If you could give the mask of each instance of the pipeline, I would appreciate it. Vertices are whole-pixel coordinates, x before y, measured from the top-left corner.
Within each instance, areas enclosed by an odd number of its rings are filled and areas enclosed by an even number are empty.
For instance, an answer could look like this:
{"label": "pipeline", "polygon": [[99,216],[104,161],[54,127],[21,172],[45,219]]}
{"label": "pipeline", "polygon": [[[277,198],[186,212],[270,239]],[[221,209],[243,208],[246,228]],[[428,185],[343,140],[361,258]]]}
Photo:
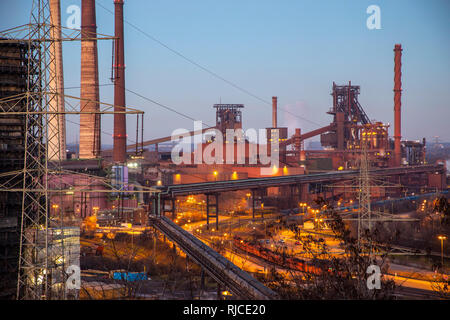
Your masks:
{"label": "pipeline", "polygon": [[229,288],[229,290],[242,299],[259,300],[268,300],[277,299],[277,294],[270,289],[266,287],[250,275],[242,270],[191,234],[172,222],[171,220],[165,217],[160,217],[150,216],[150,223],[157,229],[168,237],[172,241],[178,245],[187,255],[197,263],[216,281],[225,287]]}

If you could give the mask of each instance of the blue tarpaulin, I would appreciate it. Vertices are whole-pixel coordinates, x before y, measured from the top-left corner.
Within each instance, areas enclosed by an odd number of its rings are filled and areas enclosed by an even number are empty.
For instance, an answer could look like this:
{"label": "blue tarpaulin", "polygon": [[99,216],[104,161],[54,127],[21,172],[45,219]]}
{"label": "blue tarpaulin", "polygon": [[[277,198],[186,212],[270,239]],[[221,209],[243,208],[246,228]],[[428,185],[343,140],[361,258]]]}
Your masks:
{"label": "blue tarpaulin", "polygon": [[114,272],[113,275],[113,279],[118,280],[135,281],[144,280],[148,280],[147,274],[144,272],[127,272],[129,273],[123,272]]}

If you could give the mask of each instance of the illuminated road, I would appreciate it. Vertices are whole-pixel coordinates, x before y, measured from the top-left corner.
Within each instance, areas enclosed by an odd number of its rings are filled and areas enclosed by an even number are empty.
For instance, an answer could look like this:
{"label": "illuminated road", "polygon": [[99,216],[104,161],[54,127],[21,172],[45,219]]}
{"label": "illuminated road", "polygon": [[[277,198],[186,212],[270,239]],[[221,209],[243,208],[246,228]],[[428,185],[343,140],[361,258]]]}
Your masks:
{"label": "illuminated road", "polygon": [[[387,279],[393,279],[396,284],[406,297],[413,296],[434,297],[434,292],[430,281],[433,273],[426,270],[394,264],[390,264],[389,274],[383,275]],[[293,275],[282,268],[273,265],[261,259],[238,251],[232,247],[230,241],[225,241],[226,247],[225,251],[223,255],[239,267],[250,272],[257,272],[261,273],[266,271],[271,267],[275,267],[280,272],[289,277]],[[283,245],[297,257],[308,260],[308,256],[304,254],[302,247],[294,237],[293,232],[285,230],[277,234],[269,243],[263,245],[269,248],[275,245],[280,245],[279,240],[283,239],[285,243]],[[323,237],[329,249],[328,253],[331,254],[341,255],[345,252],[340,248],[339,243],[330,232],[314,230],[304,230],[299,234],[302,236],[310,235]],[[188,230],[193,233],[208,245],[211,245],[210,239],[206,238],[215,232],[211,232],[207,235],[203,234],[206,224],[205,220],[189,225]],[[224,230],[225,227],[229,226],[230,217],[224,216],[219,219],[219,229]],[[251,216],[246,217],[241,217],[241,225],[251,221]],[[422,277],[426,274],[430,280],[416,278]],[[237,226],[237,222],[231,224],[232,229]],[[402,275],[395,276],[396,272],[398,273],[402,272]],[[230,229],[226,228],[227,232]]]}

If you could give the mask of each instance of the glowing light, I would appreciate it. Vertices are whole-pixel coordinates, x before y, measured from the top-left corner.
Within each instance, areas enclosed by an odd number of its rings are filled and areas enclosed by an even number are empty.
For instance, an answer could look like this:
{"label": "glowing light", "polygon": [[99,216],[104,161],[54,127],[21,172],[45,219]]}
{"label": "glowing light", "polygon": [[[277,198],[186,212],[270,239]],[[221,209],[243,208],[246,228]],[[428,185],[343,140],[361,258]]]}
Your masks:
{"label": "glowing light", "polygon": [[275,164],[272,168],[272,174],[277,174],[278,172],[278,168]]}
{"label": "glowing light", "polygon": [[162,185],[162,181],[160,180],[157,181],[157,186],[161,186]]}

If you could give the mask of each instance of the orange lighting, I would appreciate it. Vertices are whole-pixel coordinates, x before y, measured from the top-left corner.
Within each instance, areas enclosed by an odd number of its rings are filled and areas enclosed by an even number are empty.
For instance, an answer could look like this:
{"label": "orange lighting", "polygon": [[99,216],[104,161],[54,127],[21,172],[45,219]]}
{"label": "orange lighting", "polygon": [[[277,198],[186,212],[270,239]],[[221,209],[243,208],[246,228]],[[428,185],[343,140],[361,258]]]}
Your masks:
{"label": "orange lighting", "polygon": [[278,173],[278,169],[276,165],[275,164],[272,168],[272,174],[277,174]]}

